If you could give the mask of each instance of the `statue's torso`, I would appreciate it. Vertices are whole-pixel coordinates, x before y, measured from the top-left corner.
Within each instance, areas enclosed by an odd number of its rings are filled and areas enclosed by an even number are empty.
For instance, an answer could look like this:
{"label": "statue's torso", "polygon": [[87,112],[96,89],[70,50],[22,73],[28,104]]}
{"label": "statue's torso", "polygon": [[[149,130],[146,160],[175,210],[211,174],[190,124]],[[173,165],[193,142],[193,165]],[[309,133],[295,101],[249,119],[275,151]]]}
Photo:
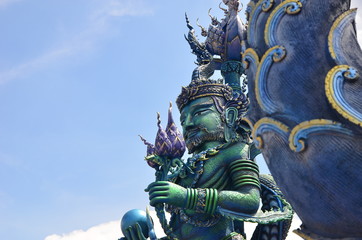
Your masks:
{"label": "statue's torso", "polygon": [[[223,149],[221,149],[219,153],[205,161],[204,162],[203,172],[200,176],[197,182],[193,185],[195,175],[189,172],[185,178],[179,178],[176,183],[187,188],[213,188],[219,191],[226,190],[233,190],[231,187],[231,181],[229,173],[229,164],[235,160],[247,157],[248,147],[246,144],[240,142]],[[209,240],[221,239],[229,234],[233,231],[233,224],[231,220],[224,218],[217,214],[214,216],[202,213],[197,213],[192,210],[187,210],[181,209],[182,213],[173,211],[173,218],[171,222],[172,227],[177,236],[181,239],[196,239]],[[211,218],[211,226],[206,227],[204,226],[197,226],[189,222],[198,221],[205,225]],[[186,221],[180,218],[186,218],[190,219]]]}

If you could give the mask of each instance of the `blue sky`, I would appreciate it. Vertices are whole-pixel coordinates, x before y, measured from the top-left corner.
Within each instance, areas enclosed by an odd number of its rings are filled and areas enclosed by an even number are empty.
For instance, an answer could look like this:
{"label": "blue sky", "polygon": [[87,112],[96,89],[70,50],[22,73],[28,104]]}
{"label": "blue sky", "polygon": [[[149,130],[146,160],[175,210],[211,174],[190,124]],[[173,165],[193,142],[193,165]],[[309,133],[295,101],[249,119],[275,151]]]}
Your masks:
{"label": "blue sky", "polygon": [[[77,229],[87,229],[96,225],[120,219],[125,211],[135,208],[146,208],[148,196],[143,190],[154,178],[154,172],[143,160],[146,148],[136,135],[141,134],[150,141],[154,141],[156,130],[156,112],[161,112],[162,119],[166,124],[168,103],[175,100],[182,86],[189,83],[195,59],[182,35],[188,33],[183,16],[186,11],[195,26],[196,18],[205,27],[209,24],[208,9],[213,8],[212,13],[221,18],[222,11],[218,9],[219,0],[185,0],[181,1],[149,0],[47,0],[0,0],[0,224],[0,239],[21,240],[43,240],[47,235],[67,233]],[[179,116],[175,106],[174,116],[177,120]],[[268,172],[264,165],[261,172]]]}

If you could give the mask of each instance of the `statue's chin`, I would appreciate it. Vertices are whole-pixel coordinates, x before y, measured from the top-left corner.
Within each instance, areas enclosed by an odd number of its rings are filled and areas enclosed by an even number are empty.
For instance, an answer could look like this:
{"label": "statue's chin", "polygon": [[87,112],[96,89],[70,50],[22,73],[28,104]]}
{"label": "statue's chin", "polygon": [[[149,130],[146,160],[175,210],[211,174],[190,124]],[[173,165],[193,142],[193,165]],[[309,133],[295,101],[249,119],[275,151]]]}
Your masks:
{"label": "statue's chin", "polygon": [[188,151],[190,154],[195,152],[197,149],[201,147],[202,143],[201,139],[198,137],[194,137],[189,139],[186,141],[186,146],[188,150]]}

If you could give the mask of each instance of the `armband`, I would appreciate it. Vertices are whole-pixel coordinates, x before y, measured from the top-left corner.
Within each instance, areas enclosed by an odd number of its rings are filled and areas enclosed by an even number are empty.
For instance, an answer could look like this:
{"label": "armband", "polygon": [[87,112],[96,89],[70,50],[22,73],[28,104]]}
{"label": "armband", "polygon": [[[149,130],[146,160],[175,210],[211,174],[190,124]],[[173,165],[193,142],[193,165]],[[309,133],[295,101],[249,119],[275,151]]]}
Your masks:
{"label": "armband", "polygon": [[187,196],[186,209],[189,209],[194,210],[199,213],[206,213],[212,215],[215,213],[217,207],[218,199],[218,191],[215,189],[207,188],[203,189],[199,188],[197,189],[187,188]]}
{"label": "armband", "polygon": [[234,188],[237,189],[245,185],[253,185],[259,188],[260,189],[259,173],[259,169],[257,164],[254,161],[246,159],[240,159],[242,160],[237,160],[230,164],[230,173],[233,183]]}

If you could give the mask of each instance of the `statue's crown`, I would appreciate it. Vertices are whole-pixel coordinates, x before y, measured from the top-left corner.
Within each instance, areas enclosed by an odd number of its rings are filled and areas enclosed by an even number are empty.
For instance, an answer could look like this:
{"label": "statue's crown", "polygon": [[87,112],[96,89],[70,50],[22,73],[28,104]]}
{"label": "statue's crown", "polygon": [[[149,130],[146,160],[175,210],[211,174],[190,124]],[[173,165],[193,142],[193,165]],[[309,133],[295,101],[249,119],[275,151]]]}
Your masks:
{"label": "statue's crown", "polygon": [[229,85],[224,84],[222,80],[213,80],[209,79],[207,80],[192,81],[187,87],[182,87],[182,92],[178,97],[176,101],[178,107],[180,111],[182,110],[185,105],[191,101],[197,99],[197,98],[213,96],[220,97],[224,98],[227,101],[231,100],[233,96],[233,90]]}

